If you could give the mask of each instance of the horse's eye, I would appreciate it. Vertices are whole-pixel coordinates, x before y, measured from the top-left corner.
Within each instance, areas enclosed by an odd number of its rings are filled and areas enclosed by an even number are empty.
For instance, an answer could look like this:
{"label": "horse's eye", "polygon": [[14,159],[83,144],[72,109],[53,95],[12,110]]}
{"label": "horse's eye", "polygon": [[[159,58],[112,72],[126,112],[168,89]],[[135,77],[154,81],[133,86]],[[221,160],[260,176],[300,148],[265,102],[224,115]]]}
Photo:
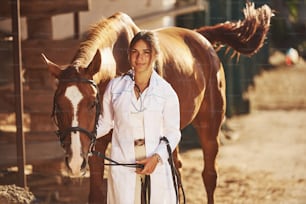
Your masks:
{"label": "horse's eye", "polygon": [[92,109],[96,107],[97,103],[97,101],[95,100],[91,102],[90,105],[91,110]]}

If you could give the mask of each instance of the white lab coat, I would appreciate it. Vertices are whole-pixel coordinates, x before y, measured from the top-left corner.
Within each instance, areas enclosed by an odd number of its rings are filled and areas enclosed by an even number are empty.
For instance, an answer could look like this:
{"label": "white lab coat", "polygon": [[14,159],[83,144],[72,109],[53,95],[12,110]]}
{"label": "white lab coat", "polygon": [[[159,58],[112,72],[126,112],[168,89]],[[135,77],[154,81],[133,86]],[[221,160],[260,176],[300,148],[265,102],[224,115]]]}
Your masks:
{"label": "white lab coat", "polygon": [[[162,160],[151,175],[151,199],[150,204],[176,204],[176,197],[170,167],[168,161],[168,154],[165,142],[159,142],[162,135],[168,138],[172,151],[177,146],[181,137],[180,126],[179,100],[171,85],[162,78],[153,70],[147,92],[143,100],[144,114],[145,144],[147,157],[155,153],[159,154]],[[111,80],[104,94],[103,103],[103,110],[99,122],[97,132],[98,138],[103,136],[113,129],[111,154],[111,158],[116,161],[124,163],[135,163],[134,142],[134,137],[130,127],[132,126],[130,118],[133,113],[130,109],[131,105],[131,99],[134,89],[134,82],[130,76],[127,75],[123,77],[118,77]],[[134,204],[136,174],[134,168],[119,166],[111,166],[108,178],[108,185],[107,198],[108,204]]]}

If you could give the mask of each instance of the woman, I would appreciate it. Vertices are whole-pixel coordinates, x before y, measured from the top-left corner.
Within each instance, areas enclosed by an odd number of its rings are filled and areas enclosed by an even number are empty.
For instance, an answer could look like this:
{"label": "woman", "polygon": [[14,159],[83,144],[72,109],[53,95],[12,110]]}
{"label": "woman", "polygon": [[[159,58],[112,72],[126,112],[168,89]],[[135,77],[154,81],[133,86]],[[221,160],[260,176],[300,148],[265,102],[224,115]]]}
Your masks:
{"label": "woman", "polygon": [[130,44],[128,52],[130,64],[132,68],[128,73],[120,77],[115,78],[111,80],[104,94],[103,103],[103,111],[99,121],[98,132],[98,137],[104,136],[113,128],[111,155],[112,159],[122,163],[135,163],[142,164],[144,168],[129,168],[122,166],[111,166],[108,178],[108,197],[107,199],[109,204],[141,204],[141,186],[144,182],[146,175],[150,175],[150,195],[148,203],[153,204],[176,204],[176,195],[173,183],[170,166],[168,162],[169,155],[167,151],[166,143],[160,139],[164,136],[168,139],[172,150],[178,145],[181,137],[179,126],[180,122],[179,103],[177,95],[169,83],[159,76],[154,69],[157,64],[158,55],[160,51],[157,38],[152,31],[141,31],[135,35]]}

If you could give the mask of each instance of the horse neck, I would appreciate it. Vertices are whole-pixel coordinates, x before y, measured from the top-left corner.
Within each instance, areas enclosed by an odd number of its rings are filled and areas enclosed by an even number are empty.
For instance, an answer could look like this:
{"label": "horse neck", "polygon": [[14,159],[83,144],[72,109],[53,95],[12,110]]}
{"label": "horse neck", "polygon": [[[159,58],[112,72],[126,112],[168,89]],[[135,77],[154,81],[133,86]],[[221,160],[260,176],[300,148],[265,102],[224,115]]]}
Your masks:
{"label": "horse neck", "polygon": [[95,75],[94,80],[98,83],[109,79],[120,73],[124,72],[129,68],[125,68],[128,64],[127,50],[129,43],[135,34],[140,30],[128,15],[119,12],[108,18],[101,21],[94,25],[88,33],[88,37],[81,45],[73,61],[74,65],[80,68],[87,68],[93,59],[98,49],[101,54],[101,59],[102,63],[100,67],[100,71]]}

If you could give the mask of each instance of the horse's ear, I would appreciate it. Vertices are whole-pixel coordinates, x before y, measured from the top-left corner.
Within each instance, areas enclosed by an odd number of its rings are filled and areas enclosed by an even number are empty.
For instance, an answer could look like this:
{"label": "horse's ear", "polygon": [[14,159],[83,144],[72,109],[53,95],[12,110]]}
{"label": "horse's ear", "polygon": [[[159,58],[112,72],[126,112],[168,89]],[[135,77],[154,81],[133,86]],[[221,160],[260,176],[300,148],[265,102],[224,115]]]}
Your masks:
{"label": "horse's ear", "polygon": [[44,54],[41,54],[42,57],[44,61],[48,66],[48,68],[51,73],[54,77],[59,78],[60,72],[61,74],[61,70],[60,66],[52,62],[48,59],[47,58]]}
{"label": "horse's ear", "polygon": [[98,71],[99,72],[101,64],[101,55],[99,50],[98,49],[93,59],[90,63],[88,67],[88,71],[91,76],[95,75]]}

